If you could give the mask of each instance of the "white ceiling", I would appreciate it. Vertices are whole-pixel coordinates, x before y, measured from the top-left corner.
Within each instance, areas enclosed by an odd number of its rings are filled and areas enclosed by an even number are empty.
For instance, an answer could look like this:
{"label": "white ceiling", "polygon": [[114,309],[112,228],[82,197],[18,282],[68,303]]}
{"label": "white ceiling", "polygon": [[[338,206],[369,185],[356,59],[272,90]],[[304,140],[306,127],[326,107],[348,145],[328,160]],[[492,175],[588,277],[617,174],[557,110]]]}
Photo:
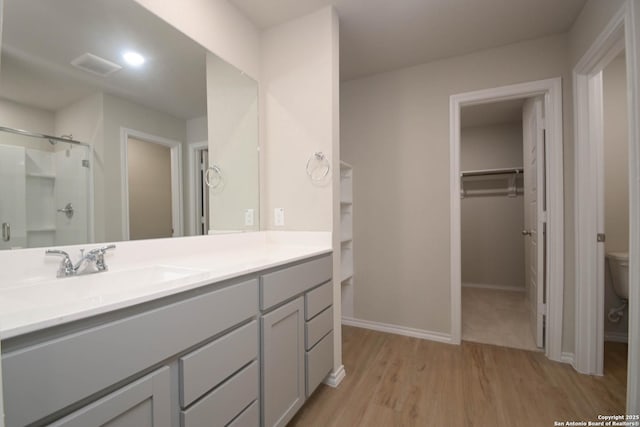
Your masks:
{"label": "white ceiling", "polygon": [[434,60],[564,32],[569,29],[584,5],[585,0],[266,0],[229,0],[260,28],[264,29],[310,13],[326,5],[334,4],[340,18],[341,81],[363,76],[427,62]]}
{"label": "white ceiling", "polygon": [[[131,0],[5,0],[0,81],[0,96],[23,104],[55,111],[98,91],[103,91],[183,119],[199,117],[206,114],[206,98],[205,49]],[[99,77],[73,67],[69,62],[87,51],[124,67],[107,77]],[[137,50],[148,59],[141,69],[128,68],[120,56],[125,49]]]}
{"label": "white ceiling", "polygon": [[514,100],[504,101],[474,105],[461,108],[461,128],[495,125],[511,123],[522,122],[522,111],[525,99],[518,99]]}

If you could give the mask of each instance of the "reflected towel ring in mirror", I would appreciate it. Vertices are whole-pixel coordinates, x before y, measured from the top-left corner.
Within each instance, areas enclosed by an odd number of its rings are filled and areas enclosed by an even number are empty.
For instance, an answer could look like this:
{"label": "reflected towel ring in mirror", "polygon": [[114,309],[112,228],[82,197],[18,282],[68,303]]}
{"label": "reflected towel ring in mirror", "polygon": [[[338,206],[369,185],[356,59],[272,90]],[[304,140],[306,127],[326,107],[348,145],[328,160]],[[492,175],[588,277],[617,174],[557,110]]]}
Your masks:
{"label": "reflected towel ring in mirror", "polygon": [[329,175],[330,168],[330,164],[326,156],[321,152],[315,152],[309,159],[306,166],[306,172],[313,182],[319,182]]}
{"label": "reflected towel ring in mirror", "polygon": [[207,186],[213,189],[217,189],[217,188],[221,187],[224,181],[222,172],[219,166],[213,165],[208,167],[205,173],[204,179]]}

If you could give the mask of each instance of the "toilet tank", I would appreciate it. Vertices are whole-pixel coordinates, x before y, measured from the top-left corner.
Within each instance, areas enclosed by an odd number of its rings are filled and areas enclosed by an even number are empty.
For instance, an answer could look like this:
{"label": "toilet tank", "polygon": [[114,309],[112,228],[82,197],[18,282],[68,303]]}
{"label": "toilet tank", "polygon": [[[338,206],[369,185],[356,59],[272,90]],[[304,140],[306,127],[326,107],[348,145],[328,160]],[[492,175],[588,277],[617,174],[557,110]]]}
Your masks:
{"label": "toilet tank", "polygon": [[614,290],[618,297],[628,300],[629,296],[629,281],[628,258],[628,252],[611,252],[606,254]]}

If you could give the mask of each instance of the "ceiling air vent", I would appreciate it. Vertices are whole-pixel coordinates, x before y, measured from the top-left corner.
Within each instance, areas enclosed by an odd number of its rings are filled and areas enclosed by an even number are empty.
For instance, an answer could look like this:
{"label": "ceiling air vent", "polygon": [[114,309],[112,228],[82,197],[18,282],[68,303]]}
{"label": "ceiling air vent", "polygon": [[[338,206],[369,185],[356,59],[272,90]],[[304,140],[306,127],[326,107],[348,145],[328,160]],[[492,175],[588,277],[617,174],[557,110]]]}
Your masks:
{"label": "ceiling air vent", "polygon": [[121,69],[121,66],[105,59],[89,53],[85,53],[71,61],[72,65],[80,69],[100,76],[105,77]]}

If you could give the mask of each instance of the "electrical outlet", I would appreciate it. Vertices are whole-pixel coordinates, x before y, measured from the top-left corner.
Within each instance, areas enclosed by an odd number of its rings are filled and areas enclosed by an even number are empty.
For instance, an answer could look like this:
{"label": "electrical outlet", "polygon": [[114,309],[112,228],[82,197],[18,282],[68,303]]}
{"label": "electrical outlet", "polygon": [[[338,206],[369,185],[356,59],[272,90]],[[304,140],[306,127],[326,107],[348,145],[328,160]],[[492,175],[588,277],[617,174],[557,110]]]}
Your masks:
{"label": "electrical outlet", "polygon": [[285,225],[284,212],[284,208],[275,208],[274,211],[274,222],[275,226],[283,226]]}
{"label": "electrical outlet", "polygon": [[245,226],[253,226],[254,224],[254,209],[245,209],[244,214],[245,215],[244,218]]}

